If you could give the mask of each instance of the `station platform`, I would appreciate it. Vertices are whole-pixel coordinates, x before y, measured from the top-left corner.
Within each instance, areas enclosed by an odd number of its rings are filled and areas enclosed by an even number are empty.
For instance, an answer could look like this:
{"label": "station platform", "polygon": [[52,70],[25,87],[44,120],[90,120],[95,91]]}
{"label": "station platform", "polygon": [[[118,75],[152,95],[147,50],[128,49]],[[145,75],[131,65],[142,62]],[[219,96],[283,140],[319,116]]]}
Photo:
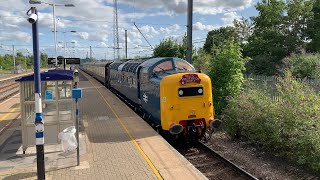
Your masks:
{"label": "station platform", "polygon": [[[65,166],[61,165],[54,168],[46,167],[46,179],[137,179],[141,180],[150,179],[181,179],[185,180],[198,179],[208,179],[173,148],[142,119],[137,115],[111,92],[96,80],[87,74],[81,73],[79,86],[83,89],[83,97],[79,102],[80,121],[81,126],[80,133],[84,133],[84,139],[86,152],[81,154],[80,159],[80,166],[76,166],[76,159],[74,158],[71,165]],[[0,171],[0,179],[36,179],[36,166],[26,168],[15,168],[9,171]],[[45,146],[45,157],[47,156],[46,145]]]}

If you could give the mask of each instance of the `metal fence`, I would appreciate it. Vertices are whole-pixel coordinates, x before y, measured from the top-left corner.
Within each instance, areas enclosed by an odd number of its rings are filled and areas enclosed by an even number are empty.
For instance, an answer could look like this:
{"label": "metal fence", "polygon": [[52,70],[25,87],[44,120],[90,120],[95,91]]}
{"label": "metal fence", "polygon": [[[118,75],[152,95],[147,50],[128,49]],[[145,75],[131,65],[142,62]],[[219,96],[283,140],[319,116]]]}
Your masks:
{"label": "metal fence", "polygon": [[[265,90],[269,95],[270,93],[271,98],[276,101],[280,101],[281,99],[279,92],[277,91],[276,84],[279,83],[280,79],[280,77],[272,76],[253,75],[249,75],[245,74],[244,77],[244,79],[249,81],[250,82],[257,88]],[[301,83],[303,82],[304,83],[315,90],[316,92],[320,92],[320,79],[315,79],[299,78],[295,78],[295,80]],[[249,85],[244,87],[244,90],[247,90],[253,86],[251,86]]]}

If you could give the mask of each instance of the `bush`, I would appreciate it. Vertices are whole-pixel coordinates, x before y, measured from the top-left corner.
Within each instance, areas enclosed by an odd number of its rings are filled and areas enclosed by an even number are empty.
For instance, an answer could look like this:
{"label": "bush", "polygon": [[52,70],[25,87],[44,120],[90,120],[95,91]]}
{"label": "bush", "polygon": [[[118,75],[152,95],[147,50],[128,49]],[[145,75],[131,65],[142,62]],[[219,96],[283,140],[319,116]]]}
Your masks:
{"label": "bush", "polygon": [[242,73],[245,69],[245,63],[250,59],[246,58],[243,58],[241,51],[240,44],[232,38],[226,40],[222,47],[217,48],[215,56],[212,58],[209,76],[211,77],[213,89],[213,98],[215,110],[215,113],[220,115],[223,109],[226,107],[227,103],[226,99],[230,97],[237,97],[240,93],[242,84],[244,79]]}
{"label": "bush", "polygon": [[281,101],[273,101],[268,93],[263,90],[255,88],[242,93],[238,98],[231,98],[228,105],[223,114],[224,127],[227,132],[234,137],[239,137],[262,148],[267,151],[274,153],[277,156],[283,157],[300,165],[304,165],[313,170],[320,172],[320,96],[306,85],[299,83],[293,79],[289,73],[276,85],[281,97]]}
{"label": "bush", "polygon": [[208,74],[210,71],[210,64],[211,58],[212,58],[210,54],[208,54],[204,51],[201,49],[200,49],[197,56],[194,57],[193,62],[194,67],[198,70],[200,70],[204,73]]}
{"label": "bush", "polygon": [[319,78],[320,76],[320,71],[319,67],[320,63],[320,55],[318,54],[306,54],[296,55],[294,54],[289,57],[284,59],[284,62],[288,63],[289,67],[292,72],[293,76],[301,78]]}

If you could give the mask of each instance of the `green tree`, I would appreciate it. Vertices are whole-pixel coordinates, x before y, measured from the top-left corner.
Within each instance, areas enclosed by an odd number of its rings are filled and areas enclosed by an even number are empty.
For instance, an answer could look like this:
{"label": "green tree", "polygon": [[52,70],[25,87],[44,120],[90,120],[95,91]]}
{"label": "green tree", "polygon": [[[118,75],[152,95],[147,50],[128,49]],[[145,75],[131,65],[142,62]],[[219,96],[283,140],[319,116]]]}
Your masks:
{"label": "green tree", "polygon": [[46,53],[42,53],[41,51],[40,58],[40,66],[43,68],[47,66],[47,62],[48,56]]}
{"label": "green tree", "polygon": [[215,109],[217,114],[221,114],[222,110],[226,107],[227,103],[227,98],[232,97],[237,97],[240,93],[241,87],[243,80],[243,75],[242,73],[245,69],[245,64],[248,58],[243,58],[241,51],[240,43],[236,41],[231,37],[225,41],[222,47],[217,48],[216,54],[212,59],[210,76],[212,80],[213,92],[213,96]]}
{"label": "green tree", "polygon": [[234,27],[221,27],[221,28],[214,30],[210,31],[207,36],[206,40],[203,47],[204,51],[209,54],[213,54],[215,49],[220,47],[224,44],[225,40],[231,37],[234,37],[234,39],[237,39],[237,35]]}
{"label": "green tree", "polygon": [[203,49],[200,49],[197,54],[198,55],[194,56],[193,60],[193,64],[196,69],[200,70],[204,73],[209,74],[210,70],[210,68],[211,58],[212,58],[210,54],[206,53]]}
{"label": "green tree", "polygon": [[180,48],[178,42],[172,38],[168,38],[161,41],[159,45],[155,47],[154,52],[154,56],[157,57],[181,57]]}
{"label": "green tree", "polygon": [[251,57],[253,60],[247,65],[247,69],[250,73],[272,75],[278,74],[283,65],[281,60],[292,53],[300,53],[306,46],[306,40],[308,36],[306,32],[307,28],[307,23],[312,17],[312,0],[291,0],[283,1],[285,0],[271,1],[267,4],[265,0],[261,3],[256,4],[257,11],[259,11],[259,15],[251,18],[253,22],[254,28],[253,35],[249,38],[248,43],[243,47],[244,51],[244,55]]}
{"label": "green tree", "polygon": [[276,73],[276,67],[286,55],[286,51],[283,47],[286,37],[283,31],[283,26],[284,19],[283,15],[286,9],[286,3],[281,0],[279,1],[272,1],[267,5],[265,1],[256,5],[257,12],[259,10],[259,15],[251,18],[253,23],[254,29],[253,35],[248,39],[248,43],[244,47],[244,55],[252,58],[252,61],[248,62],[247,68],[250,73],[271,75]]}
{"label": "green tree", "polygon": [[179,48],[180,58],[186,59],[187,49],[187,35],[185,34],[182,41],[182,44],[179,45]]}
{"label": "green tree", "polygon": [[308,38],[307,31],[308,24],[306,24],[313,16],[312,7],[313,9],[313,0],[287,0],[287,5],[286,9],[287,15],[284,20],[285,20],[286,25],[284,31],[286,35],[285,44],[284,48],[285,47],[287,51],[287,54],[295,53],[300,51],[301,49],[305,49],[306,45],[305,40]]}
{"label": "green tree", "polygon": [[252,35],[253,31],[252,23],[248,20],[243,17],[239,20],[235,19],[233,22],[234,28],[235,28],[236,36],[238,40],[241,44],[247,43],[248,40],[251,35]]}
{"label": "green tree", "polygon": [[313,10],[312,8],[313,15],[312,19],[308,21],[308,25],[307,32],[308,33],[311,40],[311,41],[308,45],[308,51],[313,52],[320,52],[320,0],[315,0],[313,6]]}

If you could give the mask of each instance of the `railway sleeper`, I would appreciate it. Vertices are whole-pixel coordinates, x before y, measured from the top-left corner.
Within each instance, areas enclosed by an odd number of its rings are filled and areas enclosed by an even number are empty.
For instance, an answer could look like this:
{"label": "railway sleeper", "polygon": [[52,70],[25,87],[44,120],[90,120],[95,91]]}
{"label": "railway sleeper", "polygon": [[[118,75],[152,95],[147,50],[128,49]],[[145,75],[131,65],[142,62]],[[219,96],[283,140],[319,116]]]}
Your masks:
{"label": "railway sleeper", "polygon": [[239,176],[239,174],[234,170],[230,167],[226,167],[228,166],[224,167],[224,168],[217,171],[211,171],[203,173],[206,177],[210,178],[210,177],[214,178],[219,177],[222,179],[230,179],[225,177],[227,176],[223,175],[224,174],[229,174],[227,175],[228,177],[233,176],[229,173],[228,172],[232,171],[234,172],[234,176]]}
{"label": "railway sleeper", "polygon": [[219,161],[214,161],[208,162],[206,163],[202,161],[203,162],[196,163],[198,164],[193,163],[193,165],[197,168],[212,167],[213,167],[223,162]]}

